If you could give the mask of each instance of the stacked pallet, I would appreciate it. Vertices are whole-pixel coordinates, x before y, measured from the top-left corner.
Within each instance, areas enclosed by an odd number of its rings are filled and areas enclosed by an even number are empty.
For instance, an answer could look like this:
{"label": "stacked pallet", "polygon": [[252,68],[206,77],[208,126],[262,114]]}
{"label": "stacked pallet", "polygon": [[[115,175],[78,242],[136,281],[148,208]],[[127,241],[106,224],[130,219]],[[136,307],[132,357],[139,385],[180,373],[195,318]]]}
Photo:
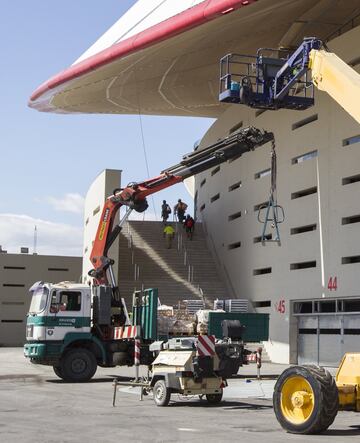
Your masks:
{"label": "stacked pallet", "polygon": [[168,307],[159,307],[158,312],[158,335],[163,336],[189,336],[194,335],[195,331],[194,315],[187,310],[185,305],[180,302],[176,308]]}

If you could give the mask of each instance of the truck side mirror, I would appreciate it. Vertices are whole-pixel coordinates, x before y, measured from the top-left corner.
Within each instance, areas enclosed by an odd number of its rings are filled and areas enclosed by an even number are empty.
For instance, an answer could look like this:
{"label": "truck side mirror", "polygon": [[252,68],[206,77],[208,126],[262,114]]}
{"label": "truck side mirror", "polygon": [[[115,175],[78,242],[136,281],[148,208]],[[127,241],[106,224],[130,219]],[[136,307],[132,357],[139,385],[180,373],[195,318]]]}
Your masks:
{"label": "truck side mirror", "polygon": [[52,303],[50,307],[50,313],[54,313],[55,314],[59,312],[59,305],[61,304],[57,303]]}

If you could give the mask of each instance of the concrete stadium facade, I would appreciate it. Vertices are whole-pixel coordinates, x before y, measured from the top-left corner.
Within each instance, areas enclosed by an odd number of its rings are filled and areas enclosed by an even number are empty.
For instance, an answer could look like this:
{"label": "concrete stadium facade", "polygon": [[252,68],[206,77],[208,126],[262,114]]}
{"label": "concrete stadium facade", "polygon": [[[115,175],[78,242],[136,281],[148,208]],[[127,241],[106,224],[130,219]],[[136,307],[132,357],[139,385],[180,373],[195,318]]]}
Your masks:
{"label": "concrete stadium facade", "polygon": [[[121,170],[105,169],[94,180],[91,184],[85,197],[84,216],[84,229],[83,254],[82,279],[84,283],[89,283],[91,279],[88,275],[88,271],[92,269],[90,257],[100,218],[106,198],[111,195],[112,195],[114,190],[120,188],[121,178]],[[119,252],[118,240],[116,240],[112,246],[109,253],[109,257],[113,259],[117,259]],[[116,278],[118,278],[118,271],[117,267],[114,267],[114,273]],[[119,215],[118,213],[115,220],[119,221]]]}
{"label": "concrete stadium facade", "polygon": [[[196,176],[195,188],[197,216],[206,226],[209,242],[228,287],[235,297],[249,299],[257,311],[270,313],[270,340],[265,346],[273,362],[294,363],[307,356],[300,356],[301,332],[309,336],[308,330],[318,330],[312,339],[321,341],[320,332],[323,328],[332,340],[333,364],[349,348],[341,342],[341,335],[348,330],[355,336],[359,333],[360,315],[354,320],[358,327],[339,326],[340,317],[346,315],[335,304],[327,305],[331,312],[316,312],[323,301],[353,297],[360,298],[359,278],[360,246],[359,230],[360,208],[358,196],[360,189],[360,129],[358,124],[335,102],[326,93],[316,92],[315,106],[305,111],[255,111],[235,104],[218,118],[202,140],[199,149],[228,135],[240,127],[252,125],[275,133],[278,167],[278,203],[284,207],[286,216],[284,223],[280,225],[281,245],[269,242],[264,247],[260,241],[263,226],[257,221],[257,207],[268,201],[270,185],[270,146],[266,145],[232,162]],[[360,53],[357,43],[360,38],[360,26],[329,42],[329,48],[359,71]],[[304,300],[320,300],[306,316],[314,321],[311,328],[301,328],[301,305],[297,303]],[[319,349],[314,351],[314,358],[331,364],[329,357],[323,358]],[[352,351],[360,351],[360,345],[356,339],[349,341]],[[328,317],[328,327],[321,328],[319,316]],[[352,305],[350,316],[354,316],[356,305]],[[346,323],[349,316],[341,320]]]}
{"label": "concrete stadium facade", "polygon": [[29,309],[31,298],[29,293],[29,289],[35,282],[40,280],[49,282],[72,281],[79,282],[81,278],[81,265],[82,261],[81,257],[54,256],[31,254],[16,254],[0,253],[0,346],[19,346],[24,344],[25,340],[26,316]]}

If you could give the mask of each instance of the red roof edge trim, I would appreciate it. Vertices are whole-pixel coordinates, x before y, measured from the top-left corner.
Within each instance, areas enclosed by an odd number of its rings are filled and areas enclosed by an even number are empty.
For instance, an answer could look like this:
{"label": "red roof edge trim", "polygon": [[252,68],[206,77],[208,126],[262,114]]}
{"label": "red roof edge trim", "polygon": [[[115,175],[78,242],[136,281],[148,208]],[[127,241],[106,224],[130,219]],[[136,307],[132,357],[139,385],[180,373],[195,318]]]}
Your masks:
{"label": "red roof edge trim", "polygon": [[205,1],[147,29],[100,52],[66,69],[48,80],[36,89],[30,97],[30,103],[35,101],[47,92],[69,81],[81,76],[109,63],[118,58],[128,55],[181,33],[214,19],[220,16],[224,13],[228,13],[255,2],[258,0],[205,0]]}

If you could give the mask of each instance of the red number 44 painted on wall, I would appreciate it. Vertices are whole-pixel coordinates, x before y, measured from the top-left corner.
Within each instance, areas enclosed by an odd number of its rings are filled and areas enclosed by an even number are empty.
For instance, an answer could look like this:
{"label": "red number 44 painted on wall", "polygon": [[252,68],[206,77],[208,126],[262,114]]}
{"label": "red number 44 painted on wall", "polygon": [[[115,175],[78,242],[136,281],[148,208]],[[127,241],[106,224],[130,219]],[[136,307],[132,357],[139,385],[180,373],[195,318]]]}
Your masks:
{"label": "red number 44 painted on wall", "polygon": [[281,299],[283,300],[279,300],[279,302],[275,303],[275,310],[282,314],[286,313],[285,312],[285,300]]}
{"label": "red number 44 painted on wall", "polygon": [[328,286],[327,286],[330,291],[334,290],[335,292],[337,289],[337,276],[333,277],[330,277],[328,282]]}

